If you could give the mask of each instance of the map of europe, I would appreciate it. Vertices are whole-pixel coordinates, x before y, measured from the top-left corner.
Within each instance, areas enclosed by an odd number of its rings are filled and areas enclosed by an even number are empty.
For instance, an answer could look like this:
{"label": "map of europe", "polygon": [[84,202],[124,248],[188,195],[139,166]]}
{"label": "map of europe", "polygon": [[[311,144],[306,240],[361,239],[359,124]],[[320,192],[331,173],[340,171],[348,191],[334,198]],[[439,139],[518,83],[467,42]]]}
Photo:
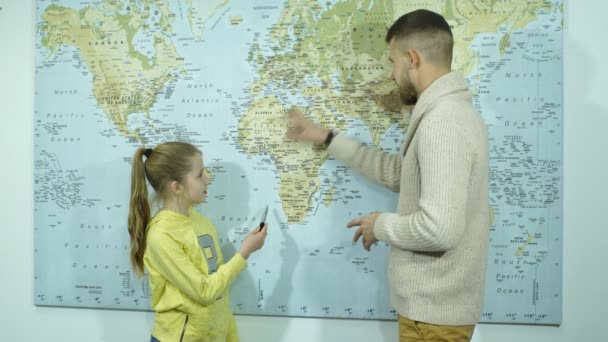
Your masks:
{"label": "map of europe", "polygon": [[347,221],[374,211],[396,211],[397,195],[370,182],[317,147],[286,140],[288,108],[299,106],[312,120],[388,153],[398,153],[406,131],[411,108],[402,105],[391,77],[385,33],[396,17],[421,7],[444,14],[455,36],[453,68],[465,75],[490,133],[490,199],[493,212],[482,322],[541,324],[561,323],[562,281],[562,79],[563,2],[559,0],[324,0],[245,1],[223,0],[109,0],[99,1],[37,0],[34,159],[35,301],[36,305],[139,310],[150,310],[148,279],[136,277],[129,264],[129,238],[126,227],[129,201],[131,159],[136,148],[173,140],[186,141],[200,147],[211,181],[207,202],[195,208],[216,225],[225,259],[232,257],[246,233],[258,224],[265,205],[269,205],[269,236],[263,249],[249,259],[249,266],[231,287],[231,303],[235,314],[374,319],[396,319],[397,312],[390,306],[386,266],[389,246],[380,241],[368,252],[352,242],[353,231],[346,229]]}

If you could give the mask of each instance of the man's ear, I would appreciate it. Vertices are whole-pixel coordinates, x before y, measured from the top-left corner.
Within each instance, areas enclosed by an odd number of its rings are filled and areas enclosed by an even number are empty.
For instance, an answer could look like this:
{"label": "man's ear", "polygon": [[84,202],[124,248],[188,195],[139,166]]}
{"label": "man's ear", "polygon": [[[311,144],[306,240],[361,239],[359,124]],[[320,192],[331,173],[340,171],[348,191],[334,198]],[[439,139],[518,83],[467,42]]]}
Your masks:
{"label": "man's ear", "polygon": [[405,56],[412,68],[417,68],[420,66],[421,60],[421,56],[419,51],[415,49],[408,49]]}
{"label": "man's ear", "polygon": [[182,186],[178,181],[174,180],[169,182],[169,189],[172,193],[177,194],[179,194],[182,190]]}

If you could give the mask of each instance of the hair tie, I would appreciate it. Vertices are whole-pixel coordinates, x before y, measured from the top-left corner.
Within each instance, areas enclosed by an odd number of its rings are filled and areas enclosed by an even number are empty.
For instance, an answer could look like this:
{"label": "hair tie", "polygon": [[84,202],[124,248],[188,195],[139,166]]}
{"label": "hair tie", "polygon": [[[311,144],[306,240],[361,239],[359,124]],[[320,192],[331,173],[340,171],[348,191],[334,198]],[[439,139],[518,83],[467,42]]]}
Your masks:
{"label": "hair tie", "polygon": [[149,148],[148,148],[144,151],[144,155],[148,158],[150,158],[151,154],[152,154],[153,150]]}

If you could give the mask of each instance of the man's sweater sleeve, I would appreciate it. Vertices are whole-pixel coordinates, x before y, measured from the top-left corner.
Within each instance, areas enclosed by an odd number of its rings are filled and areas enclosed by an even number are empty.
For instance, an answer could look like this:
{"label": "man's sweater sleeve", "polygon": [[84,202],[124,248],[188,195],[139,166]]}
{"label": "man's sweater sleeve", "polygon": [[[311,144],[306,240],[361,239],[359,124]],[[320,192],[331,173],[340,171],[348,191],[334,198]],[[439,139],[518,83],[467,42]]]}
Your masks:
{"label": "man's sweater sleeve", "polygon": [[389,154],[382,151],[364,146],[355,141],[343,136],[336,136],[328,148],[329,153],[338,159],[359,172],[368,178],[387,187],[393,191],[398,192],[400,188],[400,180],[402,156],[399,154]]}
{"label": "man's sweater sleeve", "polygon": [[418,204],[418,210],[408,215],[401,215],[394,213],[382,213],[375,222],[374,231],[376,238],[393,246],[406,250],[432,252],[448,250],[453,247],[462,239],[465,228],[465,217],[468,189],[472,167],[472,150],[465,133],[459,125],[452,120],[443,118],[439,119],[427,118],[420,125],[416,133],[417,137],[416,151],[419,162],[421,178],[421,192]]}

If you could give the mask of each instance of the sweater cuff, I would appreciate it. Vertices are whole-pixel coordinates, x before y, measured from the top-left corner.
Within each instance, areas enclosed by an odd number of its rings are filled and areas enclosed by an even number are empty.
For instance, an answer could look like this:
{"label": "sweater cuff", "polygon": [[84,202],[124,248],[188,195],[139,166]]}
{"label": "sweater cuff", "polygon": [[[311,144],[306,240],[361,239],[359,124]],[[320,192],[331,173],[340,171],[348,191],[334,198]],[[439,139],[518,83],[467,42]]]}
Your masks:
{"label": "sweater cuff", "polygon": [[241,254],[237,252],[225,265],[236,272],[234,273],[237,274],[244,270],[247,266],[248,265],[246,261]]}
{"label": "sweater cuff", "polygon": [[360,145],[359,143],[344,136],[340,135],[336,135],[332,140],[331,144],[327,148],[328,152],[339,160],[347,163],[354,158],[357,150]]}
{"label": "sweater cuff", "polygon": [[383,242],[390,244],[390,235],[388,234],[390,217],[396,214],[390,213],[383,213],[379,215],[374,224],[373,232],[376,239]]}

